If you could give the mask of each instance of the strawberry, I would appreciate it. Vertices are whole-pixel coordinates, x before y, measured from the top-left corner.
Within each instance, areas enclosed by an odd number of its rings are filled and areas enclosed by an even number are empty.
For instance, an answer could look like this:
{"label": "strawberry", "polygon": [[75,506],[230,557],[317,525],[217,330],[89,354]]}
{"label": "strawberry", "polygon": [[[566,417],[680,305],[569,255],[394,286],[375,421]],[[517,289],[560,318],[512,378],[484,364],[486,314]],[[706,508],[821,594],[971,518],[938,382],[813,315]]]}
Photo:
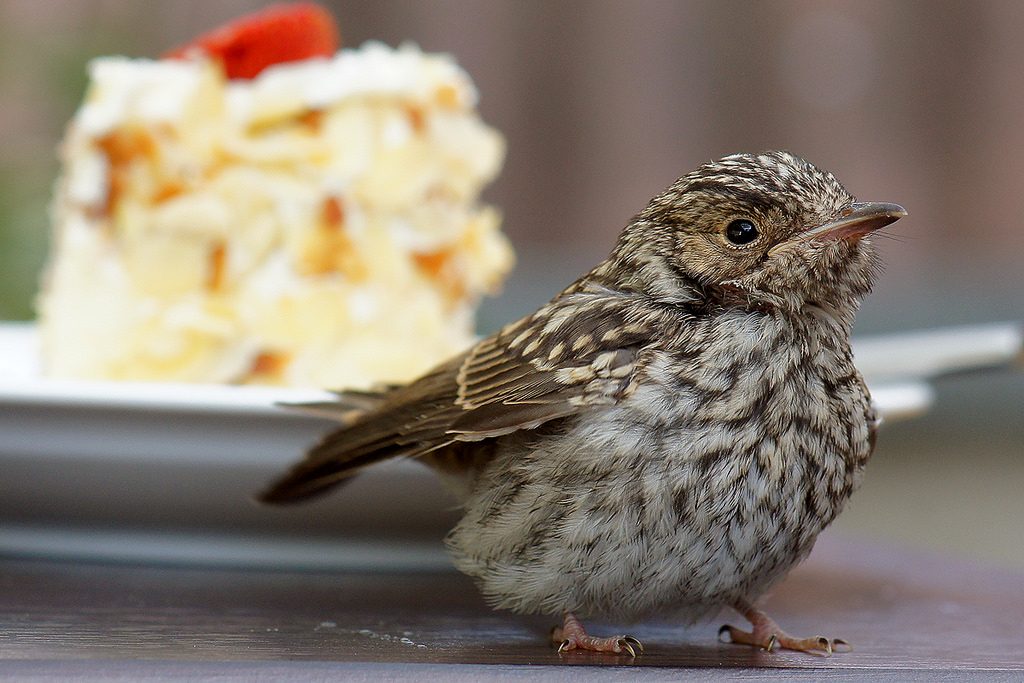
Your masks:
{"label": "strawberry", "polygon": [[300,2],[276,4],[234,20],[200,36],[191,42],[165,53],[163,58],[174,59],[188,58],[198,52],[222,62],[227,77],[231,79],[251,79],[271,65],[321,56],[329,56],[335,53],[339,44],[339,32],[331,14],[315,3]]}

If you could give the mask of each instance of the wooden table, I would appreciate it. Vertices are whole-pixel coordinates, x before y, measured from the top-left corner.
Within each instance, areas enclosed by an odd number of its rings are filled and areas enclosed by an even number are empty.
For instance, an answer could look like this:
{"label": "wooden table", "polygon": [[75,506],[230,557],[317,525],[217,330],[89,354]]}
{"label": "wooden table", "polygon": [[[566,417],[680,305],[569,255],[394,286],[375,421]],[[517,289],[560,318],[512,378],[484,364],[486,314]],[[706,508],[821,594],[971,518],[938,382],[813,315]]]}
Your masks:
{"label": "wooden table", "polygon": [[[803,680],[860,678],[866,680],[1024,679],[1024,576],[944,558],[826,536],[805,565],[795,570],[764,604],[782,625],[798,635],[821,634],[849,639],[856,651],[827,658],[795,653],[768,653],[716,642],[717,621],[684,628],[670,622],[638,624],[627,630],[643,641],[648,651],[637,659],[577,652],[559,656],[545,641],[552,619],[517,616],[488,610],[468,579],[454,572],[307,573],[68,563],[7,558],[0,561],[0,677],[65,680],[71,677],[134,680],[165,678],[235,680],[525,680],[678,680],[683,673],[714,679],[774,677]],[[616,626],[593,624],[593,631],[610,633]],[[731,613],[724,619],[744,624]]]}

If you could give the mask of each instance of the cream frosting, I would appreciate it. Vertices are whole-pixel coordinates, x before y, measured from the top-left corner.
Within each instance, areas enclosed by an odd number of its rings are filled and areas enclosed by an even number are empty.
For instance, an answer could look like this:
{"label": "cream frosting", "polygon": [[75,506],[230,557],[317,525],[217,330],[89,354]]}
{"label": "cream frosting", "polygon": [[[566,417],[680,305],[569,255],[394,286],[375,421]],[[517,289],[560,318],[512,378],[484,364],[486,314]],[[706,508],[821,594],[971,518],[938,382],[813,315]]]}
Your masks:
{"label": "cream frosting", "polygon": [[54,243],[39,306],[45,368],[51,375],[97,379],[284,383],[289,385],[340,387],[409,380],[471,342],[474,309],[481,295],[496,288],[511,265],[512,255],[495,210],[479,203],[479,191],[499,173],[504,140],[475,113],[477,94],[469,78],[448,55],[427,55],[411,44],[392,49],[377,42],[327,58],[273,66],[251,81],[226,81],[216,65],[203,61],[160,61],[105,57],[90,63],[91,86],[62,143],[63,173],[54,202]]}

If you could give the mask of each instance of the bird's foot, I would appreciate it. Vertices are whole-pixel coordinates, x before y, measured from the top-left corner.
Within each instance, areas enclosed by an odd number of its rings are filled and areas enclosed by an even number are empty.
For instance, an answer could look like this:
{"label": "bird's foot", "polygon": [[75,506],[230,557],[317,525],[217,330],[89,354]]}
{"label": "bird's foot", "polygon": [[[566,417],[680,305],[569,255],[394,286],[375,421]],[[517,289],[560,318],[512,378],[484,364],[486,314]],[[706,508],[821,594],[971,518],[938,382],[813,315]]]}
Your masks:
{"label": "bird's foot", "polygon": [[580,650],[627,655],[631,657],[635,657],[643,652],[643,647],[639,640],[631,636],[616,636],[605,638],[599,638],[587,634],[581,622],[572,613],[566,613],[563,622],[563,626],[557,626],[552,630],[551,637],[553,644],[557,645],[559,654],[574,650]]}
{"label": "bird's foot", "polygon": [[719,640],[727,634],[729,639],[725,642],[755,646],[769,652],[775,649],[785,649],[829,656],[836,652],[845,652],[852,651],[852,646],[842,639],[831,639],[821,636],[801,638],[791,636],[781,629],[776,622],[765,613],[744,600],[733,606],[750,621],[753,627],[752,631],[744,631],[728,624],[721,627],[719,631]]}

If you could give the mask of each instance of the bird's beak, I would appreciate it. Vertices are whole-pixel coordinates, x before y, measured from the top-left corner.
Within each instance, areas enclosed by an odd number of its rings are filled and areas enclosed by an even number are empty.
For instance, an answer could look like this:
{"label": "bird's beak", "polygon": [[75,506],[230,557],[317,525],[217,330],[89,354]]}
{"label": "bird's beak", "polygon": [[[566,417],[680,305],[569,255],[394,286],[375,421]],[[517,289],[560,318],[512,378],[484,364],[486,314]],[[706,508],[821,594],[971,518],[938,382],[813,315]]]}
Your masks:
{"label": "bird's beak", "polygon": [[899,205],[893,203],[875,202],[855,202],[836,219],[806,231],[797,238],[801,240],[834,240],[843,239],[855,241],[874,231],[886,226],[907,215],[907,211]]}

